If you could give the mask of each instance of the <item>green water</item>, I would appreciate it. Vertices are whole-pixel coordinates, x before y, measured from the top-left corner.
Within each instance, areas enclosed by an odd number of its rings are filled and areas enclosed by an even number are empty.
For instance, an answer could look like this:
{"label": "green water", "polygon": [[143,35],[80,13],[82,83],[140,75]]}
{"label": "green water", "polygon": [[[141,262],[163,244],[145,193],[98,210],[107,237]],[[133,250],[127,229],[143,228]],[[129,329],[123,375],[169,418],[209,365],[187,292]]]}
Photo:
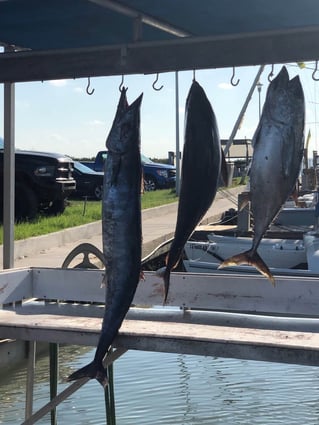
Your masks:
{"label": "green water", "polygon": [[[130,351],[116,361],[114,369],[117,425],[212,425],[257,424],[314,425],[319,423],[319,369],[314,367],[278,364],[230,359],[134,351]],[[100,425],[105,424],[104,395],[101,386],[95,381],[90,381],[58,407],[58,424]],[[0,424],[16,424],[23,422],[25,401],[25,369],[22,365],[13,371],[1,374],[0,383]],[[62,381],[70,372],[91,360],[94,350],[88,350],[78,347],[61,347],[60,352],[60,375],[59,392],[67,386]],[[43,406],[48,400],[49,395],[48,374],[48,357],[37,360],[34,411]],[[37,423],[50,425],[50,415],[48,415]]]}

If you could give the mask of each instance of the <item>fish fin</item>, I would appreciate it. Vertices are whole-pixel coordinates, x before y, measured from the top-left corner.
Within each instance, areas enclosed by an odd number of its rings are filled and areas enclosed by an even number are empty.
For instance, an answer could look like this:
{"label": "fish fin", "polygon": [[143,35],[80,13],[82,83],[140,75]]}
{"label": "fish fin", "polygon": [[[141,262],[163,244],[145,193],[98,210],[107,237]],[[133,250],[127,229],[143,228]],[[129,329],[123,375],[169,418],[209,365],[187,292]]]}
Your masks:
{"label": "fish fin", "polygon": [[96,361],[92,361],[92,362],[80,369],[71,374],[67,379],[67,381],[73,381],[84,378],[96,379],[105,389],[108,384],[108,380],[107,375],[105,369],[102,364],[98,364]]}
{"label": "fish fin", "polygon": [[170,281],[170,271],[166,266],[160,268],[156,271],[156,275],[164,279],[164,297],[163,304],[164,306],[167,300],[168,293]]}
{"label": "fish fin", "polygon": [[222,148],[221,149],[221,176],[225,187],[226,186],[228,185],[228,178],[229,178],[227,165],[225,157],[225,155]]}
{"label": "fish fin", "polygon": [[246,264],[253,266],[263,275],[268,278],[271,282],[274,287],[275,285],[275,281],[273,276],[268,267],[262,259],[257,252],[255,252],[251,249],[247,251],[236,255],[230,258],[225,260],[219,265],[218,269],[220,269],[228,266],[232,266]]}
{"label": "fish fin", "polygon": [[145,275],[143,270],[141,270],[140,273],[139,277],[141,281],[142,280],[145,281]]}
{"label": "fish fin", "polygon": [[170,269],[166,267],[165,271],[164,272],[164,296],[163,305],[165,305],[167,301],[168,294],[170,282]]}

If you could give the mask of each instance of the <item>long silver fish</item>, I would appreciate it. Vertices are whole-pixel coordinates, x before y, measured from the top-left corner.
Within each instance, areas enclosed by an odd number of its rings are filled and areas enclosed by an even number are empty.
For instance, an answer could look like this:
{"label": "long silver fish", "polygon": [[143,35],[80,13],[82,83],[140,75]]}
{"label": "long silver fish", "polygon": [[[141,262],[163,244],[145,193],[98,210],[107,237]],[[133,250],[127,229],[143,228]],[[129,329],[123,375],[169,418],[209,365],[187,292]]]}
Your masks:
{"label": "long silver fish", "polygon": [[300,171],[304,142],[304,127],[305,107],[303,90],[298,76],[290,80],[286,68],[282,67],[281,71],[269,86],[260,121],[252,141],[254,149],[250,173],[250,189],[251,209],[254,220],[253,230],[254,234],[251,249],[227,259],[221,264],[220,268],[232,265],[248,264],[254,266],[274,284],[274,279],[269,269],[257,252],[260,241],[271,223],[293,190],[297,178]]}
{"label": "long silver fish", "polygon": [[166,302],[169,288],[171,270],[176,267],[180,259],[185,244],[211,205],[215,197],[218,185],[221,170],[221,166],[223,162],[223,180],[227,179],[226,163],[222,152],[216,118],[210,103],[202,87],[194,80],[190,89],[186,102],[185,130],[181,179],[181,187],[179,199],[177,220],[174,237],[170,250],[167,256],[165,269],[157,271],[164,279],[165,292],[164,297],[164,303]]}
{"label": "long silver fish", "polygon": [[141,218],[141,180],[142,172],[140,154],[140,107],[142,99],[142,95],[132,104],[128,106],[126,98],[126,90],[123,88],[113,124],[106,142],[108,153],[105,163],[105,169],[102,208],[103,251],[106,264],[106,298],[105,309],[101,332],[94,359],[91,363],[75,372],[68,377],[69,382],[83,377],[96,378],[105,387],[108,383],[106,373],[102,362],[113,341],[132,302],[140,278],[141,268],[141,245],[142,241]]}

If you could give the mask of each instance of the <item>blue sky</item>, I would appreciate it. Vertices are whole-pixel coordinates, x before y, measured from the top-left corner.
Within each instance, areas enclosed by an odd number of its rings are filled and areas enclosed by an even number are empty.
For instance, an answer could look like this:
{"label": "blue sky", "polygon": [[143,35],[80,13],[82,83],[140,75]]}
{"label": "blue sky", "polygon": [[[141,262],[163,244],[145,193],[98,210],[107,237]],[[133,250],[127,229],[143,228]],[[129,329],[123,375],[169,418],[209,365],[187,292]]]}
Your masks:
{"label": "blue sky", "polygon": [[[120,76],[91,78],[91,86],[96,91],[90,96],[86,94],[87,79],[64,80],[16,84],[16,123],[15,141],[16,148],[59,152],[78,158],[95,156],[97,151],[104,149],[107,135],[112,123],[119,97]],[[159,75],[157,86],[163,85],[162,91],[156,91],[151,87],[157,75],[138,75],[124,76],[124,85],[128,87],[127,95],[129,103],[133,102],[137,96],[144,92],[141,113],[141,142],[142,152],[147,156],[161,158],[167,157],[169,151],[175,151],[175,73],[164,73]],[[228,139],[259,67],[238,67],[236,71],[236,78],[240,79],[239,85],[234,87],[229,84],[232,73],[232,68],[205,70],[196,70],[196,79],[203,87],[213,107],[217,120],[221,138]],[[317,137],[316,121],[319,98],[318,93],[319,82],[312,81],[312,69],[299,69],[294,63],[287,66],[290,77],[300,74],[306,100],[306,135],[310,127],[312,135],[310,146],[311,151],[318,148],[316,141]],[[251,138],[258,123],[258,94],[256,90],[249,105],[240,130],[237,134],[237,138]],[[179,100],[180,146],[183,146],[184,113],[185,101],[194,76],[192,71],[179,72]],[[260,80],[262,84],[261,99],[263,104],[269,82],[267,78],[272,66],[266,66]],[[3,85],[0,85],[0,113],[3,117]],[[274,69],[275,76],[282,66],[277,64]],[[0,136],[3,136],[3,119],[0,123]],[[314,63],[308,63],[307,67],[314,67]]]}

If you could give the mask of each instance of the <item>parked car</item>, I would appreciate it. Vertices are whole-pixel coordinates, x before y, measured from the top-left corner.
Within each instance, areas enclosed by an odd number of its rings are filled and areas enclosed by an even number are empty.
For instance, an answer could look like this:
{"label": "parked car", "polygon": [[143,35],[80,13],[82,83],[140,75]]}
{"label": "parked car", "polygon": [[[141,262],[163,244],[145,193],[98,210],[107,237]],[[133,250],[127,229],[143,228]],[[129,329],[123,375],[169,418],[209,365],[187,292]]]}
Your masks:
{"label": "parked car", "polygon": [[74,165],[73,176],[76,182],[76,189],[73,196],[86,196],[98,200],[102,200],[103,186],[103,180],[104,172],[97,172],[77,161],[74,161]]}
{"label": "parked car", "polygon": [[[141,159],[143,167],[144,181],[144,191],[150,191],[158,189],[169,188],[175,187],[176,181],[176,168],[171,165],[154,162],[144,155],[141,155]],[[94,161],[90,162],[83,162],[83,164],[92,169],[96,171],[103,171],[104,162],[107,155],[107,151],[99,151]]]}
{"label": "parked car", "polygon": [[[74,193],[76,184],[72,174],[73,166],[73,160],[63,154],[21,150],[15,150],[15,218],[16,222],[34,219],[39,212],[44,212],[48,214],[55,215],[63,213],[65,206],[65,201],[67,197]],[[4,158],[3,141],[0,137],[0,220],[2,223],[3,217],[3,188],[4,166]]]}

